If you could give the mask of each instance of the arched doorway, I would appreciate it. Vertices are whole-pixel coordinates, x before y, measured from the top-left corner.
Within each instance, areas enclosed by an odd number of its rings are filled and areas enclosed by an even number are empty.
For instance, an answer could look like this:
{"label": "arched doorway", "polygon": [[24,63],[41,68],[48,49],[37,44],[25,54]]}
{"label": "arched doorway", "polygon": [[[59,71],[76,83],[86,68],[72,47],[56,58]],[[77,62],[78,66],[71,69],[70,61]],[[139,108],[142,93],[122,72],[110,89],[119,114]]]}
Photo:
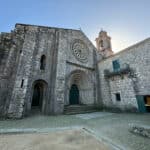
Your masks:
{"label": "arched doorway", "polygon": [[79,104],[79,90],[76,84],[73,84],[71,87],[69,95],[69,99],[70,105],[74,105]]}
{"label": "arched doorway", "polygon": [[[71,105],[75,103],[76,102],[72,102],[73,100],[75,101],[73,97],[74,94],[71,93],[78,93],[77,100],[76,104],[83,105],[90,105],[95,103],[94,91],[95,89],[93,80],[95,76],[94,75],[92,71],[84,72],[86,71],[80,70],[75,70],[68,74],[68,76],[66,78],[66,83],[65,100],[65,106]],[[78,90],[73,90],[73,89],[77,89]],[[73,91],[77,91],[78,92],[73,92]],[[76,97],[75,95],[74,97]]]}
{"label": "arched doorway", "polygon": [[35,109],[34,108],[39,110],[43,112],[44,110],[45,101],[46,99],[45,100],[46,96],[46,91],[47,85],[45,81],[41,80],[38,80],[34,82],[33,87],[33,93],[32,100],[31,109]]}

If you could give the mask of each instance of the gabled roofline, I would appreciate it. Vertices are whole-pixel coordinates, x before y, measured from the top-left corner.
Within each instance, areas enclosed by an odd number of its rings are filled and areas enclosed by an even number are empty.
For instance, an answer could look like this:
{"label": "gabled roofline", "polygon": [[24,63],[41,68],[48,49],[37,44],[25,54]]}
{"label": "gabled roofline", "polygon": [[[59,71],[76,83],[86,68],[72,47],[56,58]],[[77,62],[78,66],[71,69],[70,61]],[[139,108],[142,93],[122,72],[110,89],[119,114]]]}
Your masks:
{"label": "gabled roofline", "polygon": [[39,27],[43,28],[56,29],[69,30],[78,31],[82,31],[78,29],[70,29],[72,28],[68,29],[70,28],[66,28],[52,27],[40,25],[28,24],[18,23],[17,23],[16,22],[15,27],[18,25],[27,26]]}

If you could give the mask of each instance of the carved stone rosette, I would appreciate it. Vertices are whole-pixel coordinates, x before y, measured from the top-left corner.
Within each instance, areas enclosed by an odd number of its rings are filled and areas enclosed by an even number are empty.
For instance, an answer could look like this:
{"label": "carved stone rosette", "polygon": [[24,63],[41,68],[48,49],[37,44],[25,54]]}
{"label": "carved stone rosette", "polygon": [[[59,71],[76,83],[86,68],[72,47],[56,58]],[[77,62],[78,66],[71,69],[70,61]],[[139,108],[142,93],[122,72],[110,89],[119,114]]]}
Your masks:
{"label": "carved stone rosette", "polygon": [[88,48],[83,41],[79,40],[74,40],[72,45],[71,46],[71,50],[76,59],[79,60],[79,61],[84,63],[88,61],[89,49]]}

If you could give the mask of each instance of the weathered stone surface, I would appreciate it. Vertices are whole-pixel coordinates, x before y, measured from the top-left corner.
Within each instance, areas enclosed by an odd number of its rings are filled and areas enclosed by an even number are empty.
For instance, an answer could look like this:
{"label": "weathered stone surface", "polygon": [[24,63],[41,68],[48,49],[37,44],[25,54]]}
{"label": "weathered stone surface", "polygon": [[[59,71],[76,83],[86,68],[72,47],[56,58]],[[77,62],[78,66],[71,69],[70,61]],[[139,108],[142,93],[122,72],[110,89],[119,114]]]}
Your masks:
{"label": "weathered stone surface", "polygon": [[[6,115],[11,118],[20,118],[26,115],[30,114],[35,83],[39,82],[44,86],[44,92],[42,106],[41,111],[45,114],[62,114],[64,110],[64,105],[69,105],[69,92],[72,83],[77,84],[80,91],[80,95],[79,99],[81,104],[95,104],[96,106],[97,100],[96,88],[96,78],[94,54],[95,48],[81,30],[77,30],[47,27],[21,24],[16,24],[15,30],[5,35],[1,34],[1,41],[0,46],[2,59],[0,63],[2,67],[0,68],[2,73],[0,74],[1,84],[2,89],[0,93],[2,99],[0,101],[0,114],[4,113],[6,117]],[[41,57],[46,55],[45,70],[40,70]],[[78,59],[72,52],[72,45],[78,41],[75,52],[78,51],[78,47],[80,46],[78,54],[77,53]],[[78,72],[82,78],[79,78],[78,81],[74,81],[73,77],[76,72]],[[83,59],[85,53],[86,55],[86,63]]]}
{"label": "weathered stone surface", "polygon": [[[106,32],[100,32],[103,36],[99,35],[97,44],[103,40],[103,44],[101,48],[97,50],[83,32],[79,30],[68,29],[39,26],[23,24],[16,24],[15,29],[10,32],[12,33],[1,33],[0,36],[0,110],[0,116],[6,116],[12,118],[21,118],[30,114],[36,89],[39,101],[39,106],[42,113],[46,115],[57,114],[62,114],[65,106],[70,104],[69,96],[72,85],[74,84],[78,87],[79,95],[79,105],[95,105],[96,107],[103,108],[134,112],[138,110],[136,95],[150,95],[150,38],[133,46],[117,54],[113,55],[111,47],[110,38]],[[122,69],[122,71],[113,73],[112,66],[112,61],[119,58],[121,69],[127,64],[132,71]],[[115,93],[120,93],[121,97],[121,101],[116,101]],[[106,76],[106,70],[110,70],[111,76]],[[43,67],[42,56],[44,59],[44,67],[42,70],[41,66]]]}
{"label": "weathered stone surface", "polygon": [[144,137],[150,138],[150,127],[148,126],[143,126],[145,125],[141,126],[143,125],[137,125],[131,124],[129,128],[129,131],[132,133],[136,133],[134,134],[140,135]]}
{"label": "weathered stone surface", "polygon": [[[149,64],[150,56],[150,38],[147,39],[128,48],[114,55],[102,60],[98,63],[101,87],[100,89],[102,97],[102,100],[105,108],[114,109],[119,109],[122,111],[127,111],[136,112],[138,109],[137,101],[136,99],[136,95],[150,95],[150,62]],[[132,72],[114,72],[112,62],[115,60],[119,60],[120,64],[120,68],[122,69],[128,66],[129,67],[131,68]],[[121,99],[121,101],[117,101],[115,95],[116,93],[120,93]],[[109,70],[109,75],[108,72],[106,74],[106,70]],[[109,77],[105,75],[108,73]]]}

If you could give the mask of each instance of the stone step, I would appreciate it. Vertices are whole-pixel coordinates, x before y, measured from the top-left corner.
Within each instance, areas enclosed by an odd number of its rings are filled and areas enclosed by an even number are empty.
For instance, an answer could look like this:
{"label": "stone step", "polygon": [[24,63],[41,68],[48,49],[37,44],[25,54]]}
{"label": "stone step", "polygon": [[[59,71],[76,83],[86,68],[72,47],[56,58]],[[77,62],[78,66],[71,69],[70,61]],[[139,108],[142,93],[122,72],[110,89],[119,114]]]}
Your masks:
{"label": "stone step", "polygon": [[89,105],[91,106],[87,105],[71,105],[69,106],[65,106],[64,110],[64,114],[73,114],[86,113],[95,112],[99,110],[97,109],[96,106],[91,105],[93,106]]}

